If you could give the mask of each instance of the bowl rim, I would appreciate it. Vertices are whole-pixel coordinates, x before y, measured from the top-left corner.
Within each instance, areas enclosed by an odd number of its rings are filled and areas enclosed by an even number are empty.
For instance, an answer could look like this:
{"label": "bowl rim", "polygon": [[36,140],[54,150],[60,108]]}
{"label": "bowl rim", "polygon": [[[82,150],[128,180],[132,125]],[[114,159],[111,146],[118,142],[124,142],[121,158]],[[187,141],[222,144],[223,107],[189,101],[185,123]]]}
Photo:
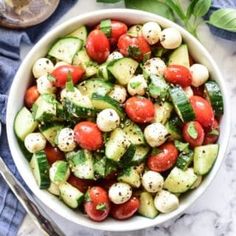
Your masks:
{"label": "bowl rim", "polygon": [[[129,231],[142,229],[161,224],[173,218],[182,213],[198,199],[206,190],[212,182],[218,172],[223,160],[223,156],[226,151],[230,134],[230,111],[229,98],[226,94],[226,86],[218,67],[208,52],[201,43],[188,32],[180,26],[173,22],[165,18],[158,15],[138,10],[124,9],[106,9],[104,10],[98,10],[83,14],[72,18],[57,26],[40,39],[30,51],[24,59],[16,74],[10,89],[7,107],[6,123],[7,127],[7,136],[10,149],[14,162],[20,174],[28,186],[34,194],[38,198],[49,208],[59,215],[74,223],[94,229],[98,230],[113,231]],[[35,52],[39,50],[41,46],[48,41],[55,35],[63,29],[64,29],[68,26],[78,23],[84,19],[87,19],[88,23],[90,17],[100,17],[104,15],[104,18],[112,17],[113,13],[115,15],[131,14],[135,17],[139,16],[142,22],[142,18],[149,17],[163,25],[168,25],[168,27],[174,27],[178,29],[184,37],[190,41],[200,49],[214,69],[218,79],[219,79],[221,90],[223,94],[225,114],[224,113],[225,127],[223,131],[224,135],[223,141],[220,145],[220,151],[216,162],[210,173],[208,175],[206,181],[205,186],[197,191],[198,189],[191,193],[191,197],[188,203],[180,207],[176,210],[166,215],[166,217],[159,219],[159,217],[152,219],[145,220],[145,224],[137,224],[129,223],[129,221],[119,221],[116,226],[118,227],[110,226],[109,221],[107,224],[103,223],[97,223],[93,221],[88,221],[84,215],[78,217],[78,219],[74,219],[69,213],[65,215],[65,211],[58,212],[57,208],[52,204],[53,198],[48,197],[43,193],[44,191],[36,188],[32,183],[27,181],[28,174],[26,172],[26,168],[20,163],[18,158],[19,154],[14,142],[16,139],[13,129],[12,116],[11,110],[14,105],[14,99],[17,89],[17,85],[19,84],[25,68],[27,68],[27,63]]]}

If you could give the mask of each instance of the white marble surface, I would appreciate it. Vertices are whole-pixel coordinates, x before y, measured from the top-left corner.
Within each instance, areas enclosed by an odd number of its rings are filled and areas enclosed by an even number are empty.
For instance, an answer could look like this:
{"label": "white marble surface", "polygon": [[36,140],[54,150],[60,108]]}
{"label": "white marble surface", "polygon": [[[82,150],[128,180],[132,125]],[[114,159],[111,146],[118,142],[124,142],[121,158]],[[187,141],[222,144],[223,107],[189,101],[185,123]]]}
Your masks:
{"label": "white marble surface", "polygon": [[[232,236],[236,235],[236,147],[236,110],[233,108],[232,117],[232,131],[230,143],[228,147],[228,151],[222,166],[218,174],[211,185],[201,198],[182,215],[176,219],[168,222],[159,227],[155,227],[148,229],[134,232],[124,233],[124,235],[137,236],[141,235],[176,236],[197,236],[201,235],[212,236]],[[222,72],[228,86],[232,106],[236,105],[236,43],[228,41],[212,36],[209,32],[207,27],[203,25],[200,30],[200,37],[202,42],[212,55]],[[63,227],[64,232],[69,236],[76,235],[111,235],[113,236],[120,235],[123,233],[113,233],[90,230],[86,228],[77,226],[67,221],[51,212],[48,213],[57,221],[59,225]],[[66,14],[58,23],[58,24],[66,19],[84,12],[107,7],[106,5],[96,3],[95,0],[80,0],[75,7]],[[18,233],[18,236],[38,236],[42,235],[27,215]],[[28,52],[29,47],[24,46],[22,52],[22,57]],[[122,7],[122,4],[115,4],[108,7]]]}

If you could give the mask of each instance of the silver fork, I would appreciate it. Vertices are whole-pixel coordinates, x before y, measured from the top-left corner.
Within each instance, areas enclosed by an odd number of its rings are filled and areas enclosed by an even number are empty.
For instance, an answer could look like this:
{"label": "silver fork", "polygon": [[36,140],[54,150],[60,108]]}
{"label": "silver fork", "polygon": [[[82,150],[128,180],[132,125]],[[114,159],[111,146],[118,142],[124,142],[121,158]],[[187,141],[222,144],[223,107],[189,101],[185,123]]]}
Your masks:
{"label": "silver fork", "polygon": [[[12,174],[6,165],[1,157],[0,158],[0,172],[6,182],[21,204],[34,222],[45,235],[54,236],[65,236],[65,235],[53,220],[41,209],[33,198],[23,187],[18,181]],[[0,135],[1,137],[2,126],[0,121]]]}

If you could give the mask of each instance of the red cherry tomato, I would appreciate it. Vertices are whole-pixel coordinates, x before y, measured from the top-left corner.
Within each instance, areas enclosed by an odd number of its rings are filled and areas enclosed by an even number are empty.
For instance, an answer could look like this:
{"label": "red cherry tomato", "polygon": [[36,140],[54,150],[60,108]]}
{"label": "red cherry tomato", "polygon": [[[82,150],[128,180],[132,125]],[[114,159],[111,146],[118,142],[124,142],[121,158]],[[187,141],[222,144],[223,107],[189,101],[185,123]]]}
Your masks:
{"label": "red cherry tomato", "polygon": [[120,52],[125,56],[129,56],[137,60],[142,60],[144,55],[147,53],[150,53],[151,51],[150,47],[146,40],[141,36],[135,37],[131,37],[126,34],[124,34],[119,38],[117,46]]}
{"label": "red cherry tomato", "polygon": [[113,204],[111,208],[111,214],[113,218],[120,220],[124,220],[129,218],[133,216],[137,211],[140,205],[140,202],[138,198],[134,197],[133,196],[130,200],[122,204]]}
{"label": "red cherry tomato", "polygon": [[103,139],[101,131],[99,129],[95,123],[89,121],[85,121],[77,124],[74,128],[75,137],[75,141],[81,146],[79,147],[89,150],[95,150],[100,149],[103,145]]}
{"label": "red cherry tomato", "polygon": [[88,190],[86,199],[84,200],[86,201],[84,205],[85,211],[89,217],[90,218],[95,221],[102,221],[107,218],[108,215],[110,211],[110,203],[107,192],[103,188],[96,186],[95,186]]}
{"label": "red cherry tomato", "polygon": [[40,95],[37,89],[37,86],[33,86],[29,88],[28,88],[25,94],[24,99],[24,100],[26,107],[31,108],[32,106],[38,98]]}
{"label": "red cherry tomato", "polygon": [[[116,44],[118,41],[119,37],[127,32],[128,28],[126,24],[122,22],[114,20],[111,20],[111,37],[110,35],[109,39],[112,45]],[[100,29],[100,25],[99,25],[95,28]]]}
{"label": "red cherry tomato", "polygon": [[174,144],[172,143],[166,143],[157,148],[161,151],[158,154],[148,157],[147,161],[147,165],[149,169],[154,171],[161,172],[165,171],[173,167],[177,159],[178,155],[178,151]]}
{"label": "red cherry tomato", "polygon": [[70,77],[71,76],[74,84],[77,84],[78,82],[82,77],[85,72],[83,68],[79,66],[67,65],[63,65],[54,69],[52,73],[51,74],[55,79],[54,85],[57,87],[63,88]]}
{"label": "red cherry tomato", "polygon": [[89,180],[77,178],[77,177],[71,174],[67,181],[69,183],[73,186],[80,190],[83,194],[84,193],[88,190],[88,188],[93,186],[96,183],[92,180]]}
{"label": "red cherry tomato", "polygon": [[65,154],[57,148],[52,146],[49,144],[48,143],[44,150],[48,161],[51,166],[54,162],[55,162],[59,160],[64,160],[65,158]]}
{"label": "red cherry tomato", "polygon": [[86,50],[90,58],[99,63],[105,62],[110,53],[110,46],[109,41],[105,34],[101,31],[96,29],[89,33],[86,44]]}
{"label": "red cherry tomato", "polygon": [[213,144],[217,142],[219,135],[219,124],[217,120],[215,118],[211,128],[209,128],[205,130],[206,132],[204,142],[205,146],[207,144]]}
{"label": "red cherry tomato", "polygon": [[199,122],[195,121],[192,121],[185,124],[184,123],[183,130],[183,137],[185,141],[189,143],[191,147],[194,147],[202,145],[204,140],[204,130]]}
{"label": "red cherry tomato", "polygon": [[203,127],[207,128],[212,126],[214,121],[214,113],[212,108],[209,102],[205,99],[199,96],[194,96],[190,97],[190,102],[192,106],[196,117],[196,121],[198,121]]}
{"label": "red cherry tomato", "polygon": [[191,86],[192,76],[188,68],[184,66],[180,65],[171,65],[165,69],[164,74],[165,80],[169,82],[170,83],[177,84],[183,87]]}
{"label": "red cherry tomato", "polygon": [[135,96],[128,99],[125,104],[125,110],[129,118],[133,121],[139,123],[145,123],[149,122],[153,120],[155,111],[153,103],[148,99],[144,97],[139,96]]}

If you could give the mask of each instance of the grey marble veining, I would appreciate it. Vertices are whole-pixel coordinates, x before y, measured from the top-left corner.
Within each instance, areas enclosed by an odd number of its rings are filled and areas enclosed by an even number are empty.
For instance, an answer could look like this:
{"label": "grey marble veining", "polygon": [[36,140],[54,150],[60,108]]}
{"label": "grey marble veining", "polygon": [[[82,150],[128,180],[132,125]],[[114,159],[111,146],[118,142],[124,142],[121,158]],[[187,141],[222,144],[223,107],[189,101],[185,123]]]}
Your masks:
{"label": "grey marble veining", "polygon": [[[197,236],[201,235],[212,236],[236,236],[236,109],[232,109],[232,131],[227,153],[221,168],[215,179],[207,190],[186,212],[175,219],[167,222],[160,226],[138,231],[123,233],[114,233],[90,230],[86,228],[77,226],[72,223],[65,220],[51,212],[49,212],[64,229],[68,236],[76,235],[85,236],[116,236],[120,235],[135,236],[150,236],[154,235],[163,236]],[[203,25],[200,29],[200,37],[203,44],[208,50],[218,65],[225,79],[228,88],[232,106],[236,106],[236,43],[217,38],[210,34],[207,26]],[[62,21],[80,13],[97,9],[104,8],[103,4],[94,3],[89,5],[87,1],[80,0],[77,4],[59,23]],[[26,217],[18,233],[18,236],[40,236],[42,235],[28,217]],[[24,56],[30,48],[23,46],[22,55]],[[115,5],[121,8],[122,5]]]}

